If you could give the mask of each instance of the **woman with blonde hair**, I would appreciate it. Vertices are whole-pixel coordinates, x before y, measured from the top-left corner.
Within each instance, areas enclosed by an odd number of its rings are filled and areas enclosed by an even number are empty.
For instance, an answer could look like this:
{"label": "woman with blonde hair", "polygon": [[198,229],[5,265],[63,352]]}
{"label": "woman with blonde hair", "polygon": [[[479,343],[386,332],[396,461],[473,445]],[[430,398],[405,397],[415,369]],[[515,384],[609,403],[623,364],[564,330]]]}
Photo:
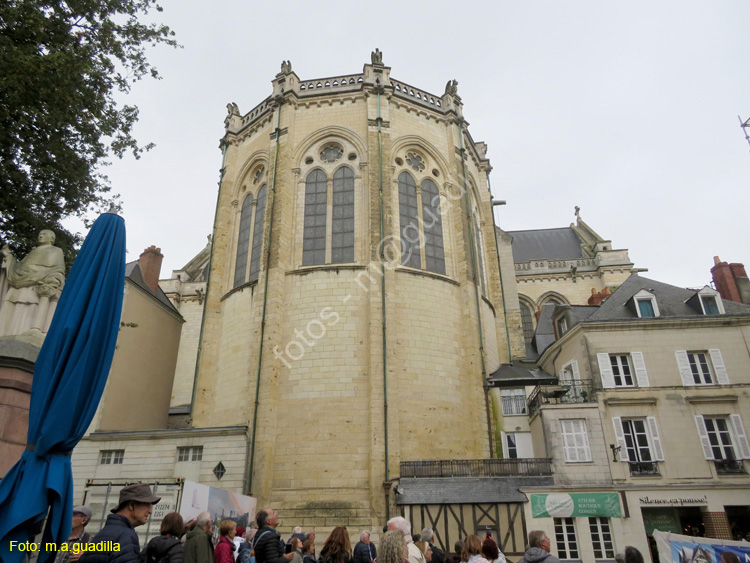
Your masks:
{"label": "woman with blonde hair", "polygon": [[482,543],[478,536],[471,534],[464,539],[464,543],[461,555],[461,561],[468,563],[490,563],[482,555],[481,548],[482,550]]}
{"label": "woman with blonde hair", "polygon": [[215,548],[215,554],[214,559],[215,563],[234,563],[234,558],[233,553],[235,549],[233,540],[234,540],[237,525],[235,521],[229,520],[222,520],[219,526],[220,538]]}
{"label": "woman with blonde hair", "polygon": [[425,557],[425,562],[430,563],[432,559],[432,552],[430,544],[424,540],[421,539],[415,542],[415,544],[420,550]]}
{"label": "woman with blonde hair", "polygon": [[399,531],[395,530],[385,533],[378,548],[378,563],[403,563],[408,560],[408,555],[407,546],[404,535]]}
{"label": "woman with blonde hair", "polygon": [[320,552],[320,563],[348,563],[352,558],[352,550],[349,535],[345,526],[339,526],[334,528],[326,540]]}

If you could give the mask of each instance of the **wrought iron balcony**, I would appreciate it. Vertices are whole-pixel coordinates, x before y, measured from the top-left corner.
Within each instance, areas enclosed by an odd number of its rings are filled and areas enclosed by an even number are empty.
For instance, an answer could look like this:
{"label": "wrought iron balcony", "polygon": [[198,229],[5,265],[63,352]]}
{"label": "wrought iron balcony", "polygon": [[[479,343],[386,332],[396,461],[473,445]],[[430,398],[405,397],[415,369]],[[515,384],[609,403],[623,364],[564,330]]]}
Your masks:
{"label": "wrought iron balcony", "polygon": [[659,475],[658,464],[652,461],[646,462],[629,462],[631,476],[655,475],[657,476]]}
{"label": "wrought iron balcony", "polygon": [[532,392],[528,400],[528,411],[530,416],[536,413],[541,406],[547,404],[569,404],[595,402],[595,395],[594,391],[593,380],[589,379],[584,380],[566,381],[554,386],[537,386]]}
{"label": "wrought iron balcony", "polygon": [[442,477],[495,477],[518,476],[547,476],[552,475],[552,460],[548,458],[524,458],[520,459],[490,459],[405,461],[400,462],[400,477],[429,478]]}
{"label": "wrought iron balcony", "polygon": [[714,462],[718,474],[745,474],[746,472],[744,465],[742,460],[715,460]]}

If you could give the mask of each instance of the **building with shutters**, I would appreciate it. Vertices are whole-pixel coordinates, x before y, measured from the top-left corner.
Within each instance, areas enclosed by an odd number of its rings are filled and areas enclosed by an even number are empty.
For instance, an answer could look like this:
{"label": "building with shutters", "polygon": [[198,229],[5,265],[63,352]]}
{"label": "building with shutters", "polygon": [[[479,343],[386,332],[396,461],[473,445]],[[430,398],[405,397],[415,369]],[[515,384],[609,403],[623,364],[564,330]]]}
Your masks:
{"label": "building with shutters", "polygon": [[604,538],[616,539],[615,546],[633,545],[647,551],[652,529],[728,539],[750,533],[750,446],[747,435],[750,411],[750,306],[724,300],[710,286],[697,291],[675,287],[633,274],[598,306],[544,305],[539,320],[540,339],[552,333],[538,360],[539,368],[559,376],[559,386],[535,388],[528,399],[529,423],[535,455],[552,458],[555,487],[522,489],[530,498],[527,513],[527,527],[549,530],[556,553],[563,559],[602,560],[614,555]]}

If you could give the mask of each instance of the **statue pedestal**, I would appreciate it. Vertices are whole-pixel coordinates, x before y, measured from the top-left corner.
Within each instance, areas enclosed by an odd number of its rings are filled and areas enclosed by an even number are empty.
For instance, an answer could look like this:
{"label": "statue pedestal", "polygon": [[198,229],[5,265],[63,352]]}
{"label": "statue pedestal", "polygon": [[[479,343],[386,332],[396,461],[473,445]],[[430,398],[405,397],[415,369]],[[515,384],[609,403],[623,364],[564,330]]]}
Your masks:
{"label": "statue pedestal", "polygon": [[28,427],[30,398],[34,368],[40,347],[27,342],[6,338],[0,338],[0,477],[4,476],[21,457],[25,449]]}

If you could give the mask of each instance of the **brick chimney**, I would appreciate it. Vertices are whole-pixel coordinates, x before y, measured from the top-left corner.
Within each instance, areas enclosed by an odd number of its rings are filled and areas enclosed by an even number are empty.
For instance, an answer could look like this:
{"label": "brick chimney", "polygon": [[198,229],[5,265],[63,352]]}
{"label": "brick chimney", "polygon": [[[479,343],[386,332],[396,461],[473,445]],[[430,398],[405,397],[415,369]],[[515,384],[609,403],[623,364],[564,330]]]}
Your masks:
{"label": "brick chimney", "polygon": [[143,251],[139,258],[139,264],[142,276],[145,282],[155,294],[158,290],[158,283],[163,257],[161,250],[153,245]]}
{"label": "brick chimney", "polygon": [[739,285],[747,284],[747,275],[743,264],[737,263],[730,264],[721,261],[719,257],[715,255],[714,260],[715,264],[711,271],[716,288],[723,299],[742,303],[743,302]]}
{"label": "brick chimney", "polygon": [[591,295],[588,300],[588,305],[599,305],[611,296],[611,292],[607,286],[601,292],[597,293],[595,289],[596,288],[592,288]]}

